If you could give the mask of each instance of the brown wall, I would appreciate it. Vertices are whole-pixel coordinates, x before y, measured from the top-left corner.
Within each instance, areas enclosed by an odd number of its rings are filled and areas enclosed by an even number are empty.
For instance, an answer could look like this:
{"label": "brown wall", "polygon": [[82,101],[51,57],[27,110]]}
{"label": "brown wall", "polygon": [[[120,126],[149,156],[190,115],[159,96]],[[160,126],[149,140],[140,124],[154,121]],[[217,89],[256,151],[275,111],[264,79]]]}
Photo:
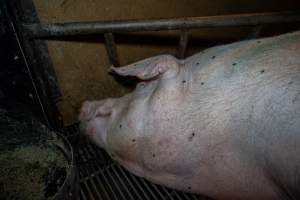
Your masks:
{"label": "brown wall", "polygon": [[[33,0],[42,23],[81,21],[125,19],[158,18],[213,15],[237,13],[258,12],[275,11],[295,9],[299,8],[299,2],[296,0],[286,0],[282,1],[268,0],[157,0]],[[111,96],[119,96],[127,92],[128,90],[115,81],[107,72],[109,64],[104,45],[102,36],[92,37],[69,38],[68,41],[56,41],[52,40],[48,42],[49,50],[58,79],[63,96],[59,106],[66,125],[75,122],[82,101],[86,100],[99,99]],[[125,65],[132,62],[154,55],[164,53],[176,53],[176,48],[178,31],[167,31],[159,33],[128,34],[115,36],[118,43],[118,51],[121,65]],[[192,38],[201,38],[196,42],[191,42],[194,51],[200,49],[205,44],[200,42],[205,39],[210,41],[219,40],[237,39],[246,35],[248,29],[242,29],[233,28],[221,30],[211,29],[203,29],[199,31],[192,31]]]}

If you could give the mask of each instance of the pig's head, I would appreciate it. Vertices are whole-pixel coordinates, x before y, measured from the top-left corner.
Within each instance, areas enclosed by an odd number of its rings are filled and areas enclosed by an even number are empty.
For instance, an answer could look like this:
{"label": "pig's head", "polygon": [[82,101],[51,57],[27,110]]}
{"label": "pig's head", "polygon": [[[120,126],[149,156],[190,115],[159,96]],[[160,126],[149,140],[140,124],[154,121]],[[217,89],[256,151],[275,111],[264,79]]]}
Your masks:
{"label": "pig's head", "polygon": [[97,144],[108,151],[113,149],[110,144],[114,143],[113,147],[126,148],[127,144],[138,139],[141,134],[146,132],[146,129],[153,129],[150,131],[158,131],[158,125],[154,125],[160,120],[167,120],[172,114],[170,106],[178,108],[180,104],[180,99],[185,95],[181,95],[188,76],[181,66],[181,62],[172,56],[168,55],[162,55],[160,56],[152,57],[124,67],[116,68],[112,67],[111,70],[121,76],[134,76],[141,80],[133,92],[120,98],[110,98],[99,101],[85,102],[82,107],[79,117],[81,124],[81,131],[87,135]]}

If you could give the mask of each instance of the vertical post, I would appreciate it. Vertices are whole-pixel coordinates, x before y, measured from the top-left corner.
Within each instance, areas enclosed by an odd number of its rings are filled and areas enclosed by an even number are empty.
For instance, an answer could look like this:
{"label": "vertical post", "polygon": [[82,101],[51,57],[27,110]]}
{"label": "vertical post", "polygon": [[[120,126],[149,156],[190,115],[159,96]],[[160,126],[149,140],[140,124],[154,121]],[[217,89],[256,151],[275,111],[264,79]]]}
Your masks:
{"label": "vertical post", "polygon": [[181,31],[180,37],[177,53],[177,58],[182,59],[186,58],[185,57],[188,41],[189,38],[188,31],[184,29],[182,30]]}
{"label": "vertical post", "polygon": [[17,39],[19,47],[21,51],[22,57],[25,60],[28,74],[34,87],[34,97],[37,97],[37,102],[40,107],[44,122],[50,127],[56,129],[60,129],[63,124],[60,113],[56,104],[60,101],[61,96],[55,72],[48,51],[47,42],[38,39],[32,40],[24,29],[23,24],[34,23],[39,24],[39,20],[32,0],[0,0],[1,3],[6,6],[9,14],[9,17],[12,22],[11,26]]}
{"label": "vertical post", "polygon": [[104,34],[105,44],[106,49],[109,59],[110,63],[115,67],[119,67],[120,65],[118,58],[117,50],[114,38],[113,33],[106,33]]}

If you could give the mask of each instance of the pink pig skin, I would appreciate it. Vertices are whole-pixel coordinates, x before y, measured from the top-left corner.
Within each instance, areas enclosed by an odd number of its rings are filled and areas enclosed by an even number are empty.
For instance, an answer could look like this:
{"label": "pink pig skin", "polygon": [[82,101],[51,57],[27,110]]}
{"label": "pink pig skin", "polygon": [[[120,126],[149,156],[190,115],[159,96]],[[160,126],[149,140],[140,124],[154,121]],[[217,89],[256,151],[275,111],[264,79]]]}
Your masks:
{"label": "pink pig skin", "polygon": [[100,101],[87,101],[83,104],[79,118],[82,132],[88,136],[93,142],[108,152],[112,158],[133,173],[156,183],[187,192],[201,194],[217,199],[254,199],[300,199],[300,56],[300,31],[274,37],[246,41],[210,48],[184,60],[179,60],[167,54],[149,58],[121,68],[111,68],[114,72],[122,76],[134,76],[142,80],[133,92],[122,97],[105,99]]}

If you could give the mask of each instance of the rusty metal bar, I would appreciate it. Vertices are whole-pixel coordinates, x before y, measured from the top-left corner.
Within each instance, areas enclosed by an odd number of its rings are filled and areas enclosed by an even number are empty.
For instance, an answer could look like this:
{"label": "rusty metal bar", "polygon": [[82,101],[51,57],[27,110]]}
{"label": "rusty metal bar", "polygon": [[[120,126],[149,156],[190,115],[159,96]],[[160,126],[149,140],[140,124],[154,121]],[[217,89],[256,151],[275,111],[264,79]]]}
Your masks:
{"label": "rusty metal bar", "polygon": [[105,41],[105,45],[107,53],[107,54],[109,58],[110,63],[115,67],[119,67],[120,65],[118,58],[117,50],[114,38],[113,33],[105,33],[104,35]]}
{"label": "rusty metal bar", "polygon": [[182,59],[186,58],[185,57],[188,41],[189,37],[188,32],[187,30],[182,30],[180,36],[178,48],[177,53],[177,58]]}
{"label": "rusty metal bar", "polygon": [[110,33],[126,32],[149,31],[184,29],[198,28],[203,27],[219,27],[240,26],[244,26],[266,24],[280,23],[299,22],[300,20],[300,12],[275,12],[271,13],[261,13],[241,14],[217,16],[199,17],[178,18],[151,20],[129,20],[109,21],[87,22],[56,23],[54,24],[25,24],[23,25],[27,33],[32,37],[48,37],[61,36],[80,35],[84,35]]}

